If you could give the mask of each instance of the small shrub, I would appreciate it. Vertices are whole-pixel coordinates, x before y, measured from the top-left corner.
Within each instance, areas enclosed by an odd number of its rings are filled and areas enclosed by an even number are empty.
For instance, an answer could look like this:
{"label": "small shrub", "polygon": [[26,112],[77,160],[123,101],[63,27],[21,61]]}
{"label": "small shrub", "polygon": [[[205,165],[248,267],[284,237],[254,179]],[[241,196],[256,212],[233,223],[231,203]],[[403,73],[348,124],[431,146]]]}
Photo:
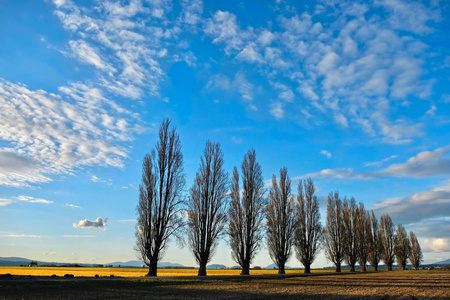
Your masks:
{"label": "small shrub", "polygon": [[75,276],[72,274],[65,274],[64,277],[72,278]]}

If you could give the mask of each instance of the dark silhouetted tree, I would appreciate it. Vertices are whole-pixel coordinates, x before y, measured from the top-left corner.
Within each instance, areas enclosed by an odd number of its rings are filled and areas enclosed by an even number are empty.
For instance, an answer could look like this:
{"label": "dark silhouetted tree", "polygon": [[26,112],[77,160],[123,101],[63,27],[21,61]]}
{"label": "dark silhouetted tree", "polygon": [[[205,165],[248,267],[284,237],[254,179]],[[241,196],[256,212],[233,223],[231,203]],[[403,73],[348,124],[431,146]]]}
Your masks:
{"label": "dark silhouetted tree", "polygon": [[255,151],[252,148],[245,156],[241,166],[242,176],[242,196],[239,183],[239,175],[236,167],[234,168],[231,186],[231,206],[229,212],[229,233],[233,259],[242,267],[241,275],[249,275],[250,264],[255,255],[263,237],[262,234],[265,204],[264,197],[264,184],[260,165],[256,161]]}
{"label": "dark silhouetted tree", "polygon": [[355,265],[358,259],[358,251],[357,228],[357,223],[358,217],[356,204],[355,200],[352,196],[349,200],[345,199],[343,205],[343,214],[344,236],[344,257],[345,261],[350,267],[350,272],[355,272]]}
{"label": "dark silhouetted tree", "polygon": [[356,225],[357,235],[357,242],[358,262],[364,272],[367,271],[367,264],[369,253],[369,233],[371,229],[370,217],[367,211],[366,211],[362,202],[360,202],[357,208],[357,221]]}
{"label": "dark silhouetted tree", "polygon": [[212,257],[218,241],[224,232],[224,228],[227,222],[227,218],[228,208],[227,203],[228,181],[228,176],[223,167],[224,162],[220,144],[208,141],[205,147],[203,156],[201,159],[199,170],[197,171],[194,183],[190,190],[190,195],[188,203],[187,217],[189,243],[190,247],[199,266],[198,276],[206,276],[206,266]]}
{"label": "dark silhouetted tree", "polygon": [[392,266],[395,258],[394,255],[394,226],[392,220],[388,214],[383,214],[380,219],[380,235],[381,249],[382,249],[381,253],[381,257],[385,265],[389,271],[392,271]]}
{"label": "dark silhouetted tree", "polygon": [[378,265],[380,261],[382,249],[381,245],[380,234],[380,230],[377,219],[372,209],[370,216],[369,214],[368,216],[370,224],[370,229],[367,236],[368,248],[369,253],[368,256],[368,260],[371,266],[378,272]]}
{"label": "dark silhouetted tree", "polygon": [[328,198],[327,211],[327,219],[326,226],[324,230],[324,238],[325,252],[327,259],[331,261],[336,267],[336,272],[341,272],[341,265],[344,258],[344,242],[345,238],[344,236],[343,211],[342,201],[339,197],[339,193],[337,191],[329,194]]}
{"label": "dark silhouetted tree", "polygon": [[298,259],[303,265],[305,269],[305,273],[310,273],[311,265],[315,259],[320,249],[323,235],[322,227],[320,221],[319,203],[316,195],[315,194],[315,187],[312,179],[308,178],[305,182],[299,181],[298,187],[296,224],[295,237],[295,243],[296,255]]}
{"label": "dark silhouetted tree", "polygon": [[157,263],[161,258],[170,237],[174,236],[179,238],[178,231],[184,224],[181,214],[182,196],[181,194],[185,184],[185,180],[183,166],[183,156],[181,152],[181,142],[175,128],[169,128],[170,124],[170,120],[166,119],[162,121],[159,131],[159,139],[151,153],[146,155],[143,162],[142,182],[139,188],[139,202],[137,208],[138,221],[136,231],[136,248],[140,257],[149,268],[148,276],[157,276]]}
{"label": "dark silhouetted tree", "polygon": [[286,261],[290,258],[292,247],[294,242],[295,222],[295,205],[291,193],[291,182],[287,174],[287,169],[283,167],[280,171],[280,178],[278,183],[275,175],[273,175],[272,186],[269,192],[268,202],[266,207],[267,229],[267,239],[269,255],[274,262],[278,267],[278,274],[285,274],[285,267]]}
{"label": "dark silhouetted tree", "polygon": [[407,261],[409,254],[409,242],[408,235],[406,230],[403,225],[398,225],[396,231],[394,238],[394,251],[396,258],[397,264],[404,270],[406,269]]}
{"label": "dark silhouetted tree", "polygon": [[409,239],[409,259],[413,267],[417,270],[423,258],[422,251],[419,243],[415,234],[411,231],[410,230]]}

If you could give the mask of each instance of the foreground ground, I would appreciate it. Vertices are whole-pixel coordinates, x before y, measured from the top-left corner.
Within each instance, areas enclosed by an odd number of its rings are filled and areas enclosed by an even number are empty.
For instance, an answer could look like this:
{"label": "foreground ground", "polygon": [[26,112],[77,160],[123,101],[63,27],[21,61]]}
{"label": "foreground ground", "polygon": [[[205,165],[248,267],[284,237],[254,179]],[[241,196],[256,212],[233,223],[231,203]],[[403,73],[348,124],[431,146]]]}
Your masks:
{"label": "foreground ground", "polygon": [[407,299],[450,299],[450,271],[424,271],[403,271],[334,275],[316,274],[321,276],[304,277],[300,275],[295,277],[280,277],[272,275],[244,277],[232,276],[199,279],[190,277],[171,279],[167,277],[163,279],[133,278],[76,278],[72,279],[24,277],[0,278],[0,299],[153,299],[171,299],[175,298],[186,299],[297,299],[301,298],[310,299],[355,299],[359,298],[372,299],[386,299],[390,298]]}

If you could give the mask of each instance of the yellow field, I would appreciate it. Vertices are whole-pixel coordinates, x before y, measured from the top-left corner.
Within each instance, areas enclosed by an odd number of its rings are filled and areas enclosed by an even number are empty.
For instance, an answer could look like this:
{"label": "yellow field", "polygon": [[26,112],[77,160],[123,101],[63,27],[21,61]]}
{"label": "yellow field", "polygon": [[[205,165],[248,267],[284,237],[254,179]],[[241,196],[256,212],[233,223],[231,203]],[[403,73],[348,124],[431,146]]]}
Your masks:
{"label": "yellow field", "polygon": [[[108,276],[113,275],[117,277],[139,277],[144,276],[148,273],[148,269],[138,268],[81,268],[59,267],[0,267],[0,274],[5,274],[29,276],[50,276],[54,275],[59,276],[63,276],[66,274],[72,274],[76,277],[94,277],[95,275],[104,276]],[[158,276],[196,276],[199,271],[195,269],[158,269]],[[215,270],[207,270],[207,275],[239,275],[242,270]],[[250,270],[251,275],[273,274],[277,274],[278,270]],[[303,273],[303,270],[286,270],[286,274]],[[312,270],[313,273],[322,272],[330,272],[330,270]]]}

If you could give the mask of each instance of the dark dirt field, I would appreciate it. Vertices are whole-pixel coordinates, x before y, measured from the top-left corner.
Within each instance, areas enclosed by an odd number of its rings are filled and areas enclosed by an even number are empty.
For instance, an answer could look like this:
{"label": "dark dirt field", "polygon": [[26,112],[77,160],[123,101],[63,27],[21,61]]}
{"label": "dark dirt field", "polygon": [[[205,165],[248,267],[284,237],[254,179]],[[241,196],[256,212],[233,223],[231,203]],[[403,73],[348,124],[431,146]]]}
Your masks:
{"label": "dark dirt field", "polygon": [[450,299],[450,271],[402,271],[371,273],[359,273],[338,275],[276,277],[252,276],[243,278],[238,276],[228,276],[223,279],[173,278],[156,279],[140,278],[90,278],[78,278],[68,279],[58,278],[24,277],[0,278],[0,299],[175,299],[308,299],[406,299]]}

